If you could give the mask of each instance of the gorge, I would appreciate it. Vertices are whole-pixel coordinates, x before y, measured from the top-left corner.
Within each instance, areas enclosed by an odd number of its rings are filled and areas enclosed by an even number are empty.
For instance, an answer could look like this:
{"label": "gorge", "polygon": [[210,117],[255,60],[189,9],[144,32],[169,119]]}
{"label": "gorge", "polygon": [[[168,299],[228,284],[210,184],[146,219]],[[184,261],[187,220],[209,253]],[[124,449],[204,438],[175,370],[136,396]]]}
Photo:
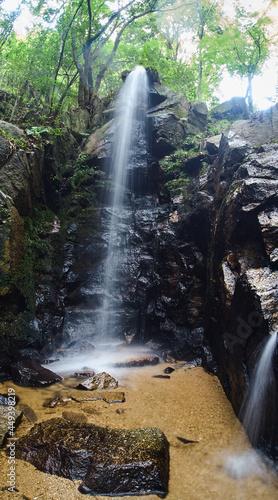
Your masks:
{"label": "gorge", "polygon": [[[255,365],[254,352],[269,335],[273,341],[273,377],[277,379],[277,349],[274,341],[277,330],[277,212],[278,106],[246,118],[243,100],[234,99],[224,111],[219,107],[209,112],[204,104],[188,102],[185,96],[176,94],[161,84],[155,70],[147,69],[149,84],[149,104],[143,103],[127,172],[125,210],[119,207],[119,195],[113,195],[118,213],[113,212],[107,193],[113,191],[110,169],[116,121],[111,119],[115,102],[103,103],[96,98],[92,111],[95,130],[84,140],[89,121],[88,111],[78,109],[68,115],[64,133],[43,145],[29,142],[24,150],[19,140],[27,141],[25,133],[4,121],[0,122],[0,128],[18,139],[11,141],[4,132],[1,138],[1,290],[2,342],[1,380],[11,379],[13,364],[30,357],[40,363],[53,358],[81,357],[91,351],[93,356],[96,339],[101,329],[106,339],[112,329],[117,331],[116,338],[124,342],[128,349],[139,346],[155,354],[168,363],[186,361],[203,368],[219,378],[236,414],[240,416],[240,411]],[[274,460],[278,457],[278,414],[275,400],[271,432],[268,423],[263,424],[261,442],[256,444]],[[117,219],[117,236],[109,224]],[[112,312],[112,324],[105,317],[108,310]],[[147,129],[146,138],[142,130],[143,123]],[[108,264],[104,281],[105,259]],[[119,248],[115,256],[114,241]],[[272,435],[271,445],[268,439],[270,431]],[[118,177],[116,185],[123,183]]]}

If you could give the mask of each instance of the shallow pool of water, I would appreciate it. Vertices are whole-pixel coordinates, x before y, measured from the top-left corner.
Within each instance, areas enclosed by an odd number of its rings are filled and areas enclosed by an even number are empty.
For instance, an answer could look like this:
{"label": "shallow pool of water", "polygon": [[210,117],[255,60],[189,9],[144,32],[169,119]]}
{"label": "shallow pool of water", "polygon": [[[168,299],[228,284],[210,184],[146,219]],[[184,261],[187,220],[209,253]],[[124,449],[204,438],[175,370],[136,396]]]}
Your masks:
{"label": "shallow pool of water", "polygon": [[[125,392],[125,403],[108,403],[104,401],[95,401],[80,403],[73,402],[70,397],[81,393],[75,387],[80,380],[67,376],[63,382],[44,388],[25,388],[17,386],[11,382],[1,383],[0,392],[7,392],[8,387],[14,387],[22,405],[27,405],[33,409],[39,422],[62,414],[66,411],[74,415],[84,415],[88,421],[97,425],[124,428],[157,426],[163,430],[170,444],[170,476],[168,500],[254,500],[273,499],[278,498],[278,487],[276,477],[267,467],[258,465],[246,438],[242,438],[242,429],[226,396],[218,379],[207,373],[200,367],[188,369],[181,365],[161,363],[157,365],[133,369],[122,369],[112,373],[120,382],[117,390]],[[79,482],[45,474],[37,470],[25,461],[16,460],[16,487],[18,491],[13,494],[3,489],[1,498],[43,500],[75,500],[85,498],[77,489]],[[7,487],[8,459],[1,453],[1,466],[0,489]],[[68,400],[62,405],[51,408],[42,407],[44,402],[56,396]],[[16,433],[18,437],[27,432],[34,424],[24,417]],[[172,366],[175,370],[168,379],[153,377],[162,374],[167,366]],[[238,442],[244,443],[239,460],[235,459],[238,455]],[[149,500],[157,500],[157,495],[149,495]],[[243,475],[237,472],[243,470],[243,465],[247,472]],[[194,442],[185,444],[180,438]],[[129,499],[143,498],[134,496],[125,498]],[[84,390],[81,395],[89,395]],[[104,500],[109,497],[98,497]]]}

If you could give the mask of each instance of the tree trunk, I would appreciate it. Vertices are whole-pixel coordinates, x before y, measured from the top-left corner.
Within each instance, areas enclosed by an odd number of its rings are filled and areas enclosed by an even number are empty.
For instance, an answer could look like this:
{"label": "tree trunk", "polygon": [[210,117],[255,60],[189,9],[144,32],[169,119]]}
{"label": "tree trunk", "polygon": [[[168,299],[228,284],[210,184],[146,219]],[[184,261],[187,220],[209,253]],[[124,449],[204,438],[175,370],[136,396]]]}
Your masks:
{"label": "tree trunk", "polygon": [[[202,102],[202,95],[201,91],[202,79],[202,72],[203,70],[202,61],[203,60],[199,59],[199,68],[198,85],[198,102]],[[201,55],[200,56],[201,58]]]}
{"label": "tree trunk", "polygon": [[247,98],[248,102],[248,106],[250,113],[253,113],[254,108],[253,107],[253,101],[252,88],[252,84],[253,76],[248,75],[248,83],[246,95],[245,97]]}
{"label": "tree trunk", "polygon": [[85,90],[84,73],[83,68],[78,59],[78,57],[76,47],[74,34],[72,32],[72,44],[73,56],[74,60],[79,76],[78,97],[78,103],[79,107],[84,108],[85,108],[86,104],[85,94],[86,94]]}
{"label": "tree trunk", "polygon": [[199,24],[198,28],[199,48],[198,46],[199,64],[198,85],[198,102],[202,102],[202,92],[201,94],[202,86],[202,76],[203,72],[202,55],[202,41],[204,34],[204,24],[202,8],[202,2],[201,0],[197,0],[196,4],[197,8],[198,16],[198,20]]}

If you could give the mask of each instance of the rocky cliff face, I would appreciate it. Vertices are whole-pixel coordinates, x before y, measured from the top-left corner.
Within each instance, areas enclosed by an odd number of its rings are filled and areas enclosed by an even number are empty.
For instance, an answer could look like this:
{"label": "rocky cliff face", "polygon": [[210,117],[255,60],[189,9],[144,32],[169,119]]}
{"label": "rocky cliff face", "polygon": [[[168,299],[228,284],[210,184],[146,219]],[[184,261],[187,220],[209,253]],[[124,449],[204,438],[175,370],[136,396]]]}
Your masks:
{"label": "rocky cliff face", "polygon": [[[262,341],[277,330],[277,221],[277,175],[278,105],[254,115],[249,119],[235,121],[218,139],[210,138],[206,150],[182,156],[178,170],[168,166],[178,158],[178,150],[186,148],[196,133],[203,131],[206,118],[206,110],[166,91],[157,83],[155,89],[162,99],[160,103],[147,112],[150,135],[150,148],[153,164],[157,165],[153,195],[137,200],[136,223],[132,238],[132,260],[134,267],[127,272],[132,281],[125,291],[126,300],[134,312],[133,318],[137,328],[128,328],[135,338],[159,344],[164,351],[170,350],[173,356],[201,357],[203,363],[218,374],[235,409],[238,413],[256,361],[255,355]],[[91,160],[100,164],[107,155],[107,141],[110,129],[106,125],[104,135],[96,142],[92,136],[86,147]],[[168,178],[172,188],[177,180],[180,196],[171,191],[168,199],[164,187]]]}
{"label": "rocky cliff face", "polygon": [[[206,268],[205,258],[195,244],[184,239],[180,227],[182,217],[176,210],[183,202],[182,196],[173,201],[165,186],[165,176],[160,160],[183,146],[185,139],[205,129],[207,106],[189,103],[185,97],[179,96],[160,84],[155,83],[150,96],[150,105],[146,117],[147,142],[139,129],[130,162],[129,188],[130,192],[126,197],[125,210],[121,222],[121,236],[125,243],[123,249],[124,258],[119,272],[117,289],[121,291],[117,297],[119,314],[122,318],[121,331],[117,332],[120,337],[159,346],[164,353],[169,351],[177,357],[182,357],[186,351],[190,359],[198,357],[200,363],[205,342],[203,327]],[[104,203],[95,213],[99,228],[89,247],[78,237],[77,260],[73,259],[69,274],[65,331],[71,340],[82,337],[92,338],[95,323],[103,294],[101,276],[108,243],[107,219],[109,215],[109,207]],[[84,147],[88,163],[101,169],[108,177],[107,168],[111,153],[114,135],[114,123],[112,119],[89,137]],[[189,172],[192,177],[197,176],[202,166],[200,157],[189,161]],[[83,267],[82,284],[79,273],[75,271]],[[86,311],[80,309],[86,303]]]}
{"label": "rocky cliff face", "polygon": [[[72,152],[74,141],[73,136],[65,130],[63,135],[51,139],[49,132],[43,140],[38,136],[28,136],[24,131],[13,125],[4,121],[0,121],[0,277],[0,288],[1,372],[7,377],[11,359],[18,355],[18,348],[23,353],[29,351],[37,356],[45,345],[56,346],[61,342],[61,330],[63,323],[63,307],[60,282],[62,261],[62,239],[58,229],[60,225],[58,218],[54,211],[59,209],[61,195],[58,189],[62,186],[60,168]],[[58,150],[59,154],[54,153]]]}
{"label": "rocky cliff face", "polygon": [[[255,363],[254,354],[261,341],[277,330],[278,216],[277,182],[278,146],[278,105],[244,120],[237,120],[218,137],[205,140],[208,112],[204,105],[190,102],[154,81],[146,117],[147,137],[138,134],[137,148],[140,156],[133,154],[126,208],[121,227],[121,237],[126,241],[118,281],[120,292],[116,298],[122,320],[120,335],[127,341],[147,343],[160,349],[163,355],[196,360],[219,375],[234,408],[238,412]],[[107,250],[107,226],[109,207],[105,202],[104,192],[110,184],[107,167],[113,142],[113,121],[108,121],[111,114],[100,107],[97,123],[103,120],[105,124],[89,136],[82,148],[82,163],[60,170],[76,143],[71,134],[65,140],[69,151],[61,155],[63,148],[47,146],[44,153],[38,147],[28,152],[13,147],[7,138],[1,138],[0,146],[1,208],[1,307],[5,314],[5,328],[18,322],[18,317],[28,310],[30,314],[17,330],[19,337],[23,329],[30,345],[45,353],[60,344],[79,339],[86,341],[93,339],[94,325],[103,293],[100,276]],[[40,219],[30,227],[33,232],[45,225],[37,234],[37,251],[50,256],[36,268],[36,285],[32,290],[34,305],[30,306],[26,289],[11,278],[26,260],[26,223],[35,208],[43,205],[52,209],[50,220]],[[74,135],[80,142],[90,118],[86,113],[80,129],[78,116],[74,115]],[[59,221],[62,206],[65,214],[63,229]],[[223,110],[232,113],[231,104]],[[242,101],[239,116],[243,115]]]}
{"label": "rocky cliff face", "polygon": [[[238,412],[255,365],[258,347],[262,341],[277,330],[277,243],[277,139],[278,109],[277,105],[269,110],[256,115],[250,120],[236,122],[223,134],[220,145],[219,154],[208,177],[207,183],[202,189],[212,197],[212,212],[210,242],[210,259],[208,263],[208,277],[206,329],[219,369],[219,374],[236,411]],[[272,449],[273,456],[277,456],[277,440]]]}

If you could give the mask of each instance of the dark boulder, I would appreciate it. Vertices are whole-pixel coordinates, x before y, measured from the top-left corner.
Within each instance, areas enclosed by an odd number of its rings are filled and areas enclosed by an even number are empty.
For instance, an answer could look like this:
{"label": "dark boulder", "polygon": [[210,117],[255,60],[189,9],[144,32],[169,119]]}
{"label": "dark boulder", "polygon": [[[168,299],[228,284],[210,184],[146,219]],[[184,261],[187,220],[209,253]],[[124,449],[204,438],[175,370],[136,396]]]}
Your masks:
{"label": "dark boulder", "polygon": [[233,97],[233,98],[218,105],[211,110],[210,115],[214,118],[221,120],[227,119],[229,120],[248,119],[248,112],[245,97]]}
{"label": "dark boulder", "polygon": [[149,113],[150,126],[152,129],[152,137],[153,141],[152,146],[152,153],[159,158],[163,158],[165,156],[170,154],[182,144],[186,136],[185,128],[182,122],[171,109],[163,111],[159,110],[156,110]]}
{"label": "dark boulder", "polygon": [[33,359],[27,358],[22,358],[15,362],[11,365],[11,369],[13,381],[19,385],[31,387],[46,386],[51,384],[62,380],[61,376],[43,367],[39,364]]}
{"label": "dark boulder", "polygon": [[153,494],[166,495],[168,490],[169,464],[169,444],[163,432],[157,428],[148,428],[125,430],[116,430],[104,428],[74,420],[65,420],[58,417],[34,426],[30,433],[17,441],[16,450],[16,457],[30,462],[41,471],[75,480],[83,480],[79,489],[82,493],[94,495],[109,495],[113,496]]}
{"label": "dark boulder", "polygon": [[220,145],[220,153],[223,157],[222,166],[224,163],[226,171],[229,167],[233,167],[233,173],[247,155],[253,153],[254,148],[258,149],[260,146],[277,140],[278,128],[278,103],[276,105],[266,110],[253,115],[249,120],[239,120],[235,122],[225,131],[223,133]]}
{"label": "dark boulder", "polygon": [[160,159],[178,149],[183,147],[185,139],[189,136],[203,132],[206,128],[208,111],[206,105],[202,103],[189,102],[185,96],[177,94],[166,87],[158,84],[154,84],[154,88],[158,95],[162,96],[164,99],[161,103],[151,108],[147,113],[148,125],[152,141],[152,154]]}
{"label": "dark boulder", "polygon": [[219,150],[220,143],[222,135],[220,133],[219,135],[213,136],[208,138],[206,142],[206,147],[209,153],[209,154],[214,155],[218,154]]}

